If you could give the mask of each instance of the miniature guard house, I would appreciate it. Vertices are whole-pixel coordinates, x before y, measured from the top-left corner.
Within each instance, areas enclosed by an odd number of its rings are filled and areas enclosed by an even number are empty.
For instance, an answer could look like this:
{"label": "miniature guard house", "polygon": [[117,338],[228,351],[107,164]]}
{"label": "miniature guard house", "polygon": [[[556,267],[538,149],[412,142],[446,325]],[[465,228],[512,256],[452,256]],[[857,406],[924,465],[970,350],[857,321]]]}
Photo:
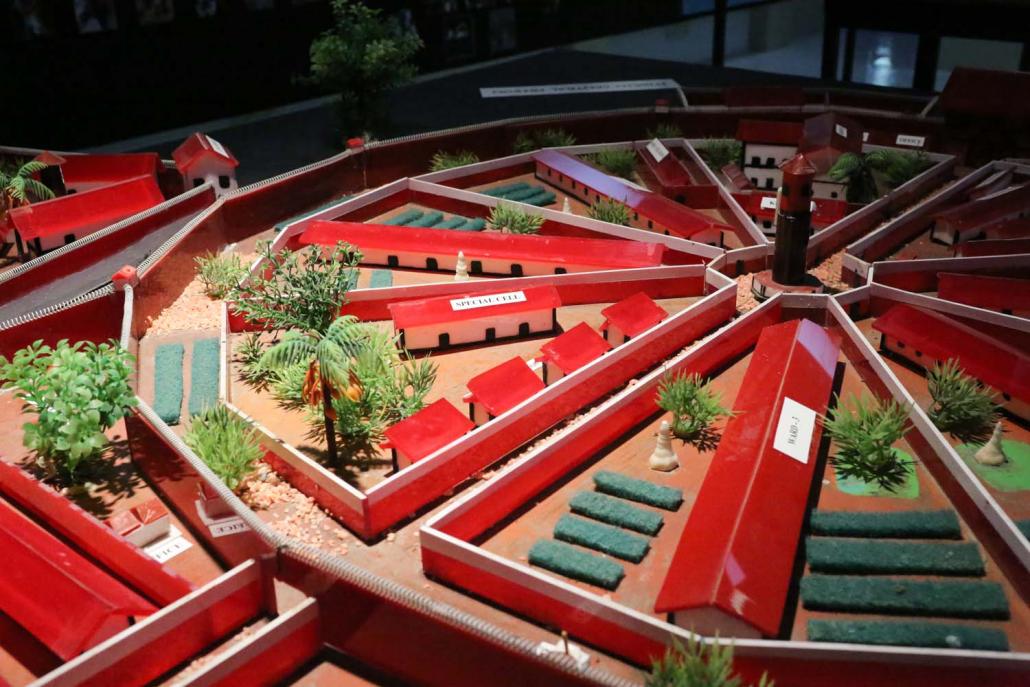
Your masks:
{"label": "miniature guard house", "polygon": [[440,399],[385,430],[386,441],[381,443],[381,448],[391,449],[395,469],[401,469],[421,460],[462,436],[475,426],[462,412],[445,399]]}
{"label": "miniature guard house", "polygon": [[172,154],[176,166],[182,176],[187,189],[210,183],[218,196],[237,189],[235,170],[239,163],[233,155],[218,141],[204,134],[198,132],[189,136]]}
{"label": "miniature guard house", "polygon": [[538,286],[501,292],[456,295],[391,303],[389,307],[395,330],[400,336],[400,345],[411,350],[438,348],[550,332],[556,328],[556,310],[561,304],[560,296],[554,286]]}
{"label": "miniature guard house", "polygon": [[847,183],[835,181],[829,177],[829,172],[843,153],[861,154],[866,133],[863,127],[855,121],[836,113],[831,112],[805,120],[801,139],[797,149],[816,168],[816,175],[813,184],[813,197],[818,198],[845,199]]}
{"label": "miniature guard house", "polygon": [[153,498],[139,505],[119,513],[106,520],[105,524],[128,541],[138,547],[143,547],[168,534],[170,530],[170,518],[169,513],[159,498]]}
{"label": "miniature guard house", "polygon": [[586,323],[582,322],[541,347],[541,352],[536,361],[543,363],[543,380],[545,384],[550,384],[595,360],[611,350],[612,346]]}
{"label": "miniature guard house", "polygon": [[544,382],[525,360],[519,357],[515,357],[470,379],[467,385],[469,391],[463,398],[469,405],[469,417],[477,425],[481,425],[516,406],[545,388]]}
{"label": "miniature guard house", "polygon": [[[794,122],[741,119],[738,124],[736,139],[742,143],[742,161],[743,175],[755,188],[773,190],[780,186],[782,179],[779,165],[794,156],[797,151],[798,142],[802,134],[802,124]],[[734,184],[740,189],[738,180]]]}
{"label": "miniature guard house", "polygon": [[617,346],[640,334],[656,325],[667,317],[668,313],[643,292],[639,292],[600,311],[605,318],[601,328],[605,339],[612,347]]}

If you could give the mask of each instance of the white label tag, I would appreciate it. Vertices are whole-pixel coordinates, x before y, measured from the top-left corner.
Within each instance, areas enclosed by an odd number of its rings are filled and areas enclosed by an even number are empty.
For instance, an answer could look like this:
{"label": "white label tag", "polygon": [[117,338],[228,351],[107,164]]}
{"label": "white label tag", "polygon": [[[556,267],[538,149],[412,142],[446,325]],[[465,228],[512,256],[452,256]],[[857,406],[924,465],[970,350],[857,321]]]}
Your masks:
{"label": "white label tag", "polygon": [[761,199],[760,205],[760,209],[767,210],[775,210],[777,205],[775,196],[766,196]]}
{"label": "white label tag", "polygon": [[648,143],[646,147],[648,151],[657,162],[661,162],[669,153],[668,149],[664,145],[659,139],[656,138]]}
{"label": "white label tag", "polygon": [[869,133],[868,131],[864,131],[863,134],[863,142],[868,141],[869,137]]}
{"label": "white label tag", "polygon": [[144,553],[162,564],[192,547],[192,543],[182,536],[180,531],[174,526],[172,526],[167,536],[154,543],[149,545],[143,549]]}
{"label": "white label tag", "polygon": [[773,448],[802,463],[807,463],[815,425],[816,415],[815,411],[789,398],[785,398],[775,432]]}
{"label": "white label tag", "polygon": [[449,300],[453,311],[460,311],[509,303],[526,302],[526,297],[522,290],[513,292],[483,296],[476,296]]}
{"label": "white label tag", "polygon": [[848,137],[848,129],[842,125],[838,124],[835,124],[835,132],[840,136],[846,138]]}
{"label": "white label tag", "polygon": [[917,147],[922,148],[925,143],[925,137],[912,135],[899,134],[896,139],[896,145],[902,145],[912,147]]}
{"label": "white label tag", "polygon": [[242,519],[238,517],[234,517],[216,522],[216,523],[209,525],[209,529],[213,537],[222,537],[247,531],[248,527]]}
{"label": "white label tag", "polygon": [[228,157],[228,153],[222,144],[218,141],[208,136],[207,139],[211,146],[214,151],[219,154],[223,156]]}

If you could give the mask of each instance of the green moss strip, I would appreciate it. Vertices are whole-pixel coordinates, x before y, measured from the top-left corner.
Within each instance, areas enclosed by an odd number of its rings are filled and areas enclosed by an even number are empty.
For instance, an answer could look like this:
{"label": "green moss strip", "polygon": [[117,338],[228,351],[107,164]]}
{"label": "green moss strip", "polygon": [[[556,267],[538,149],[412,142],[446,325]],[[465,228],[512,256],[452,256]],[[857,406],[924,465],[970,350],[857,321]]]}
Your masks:
{"label": "green moss strip", "polygon": [[1030,540],[1030,519],[1015,522],[1017,527],[1026,539]]}
{"label": "green moss strip", "polygon": [[556,196],[554,193],[541,189],[538,193],[524,199],[521,202],[540,207],[550,205],[556,203]]}
{"label": "green moss strip", "polygon": [[464,224],[456,228],[463,231],[481,231],[485,229],[486,223],[485,219],[482,218],[468,219]]}
{"label": "green moss strip", "polygon": [[662,515],[639,508],[619,499],[602,494],[584,491],[576,493],[570,501],[570,508],[575,513],[610,524],[653,536],[659,531],[663,523]]}
{"label": "green moss strip", "polygon": [[683,494],[682,490],[655,484],[649,481],[632,478],[622,474],[609,471],[599,471],[593,475],[594,486],[598,491],[611,495],[672,511],[677,510],[683,501]]}
{"label": "green moss strip", "polygon": [[818,535],[881,538],[960,539],[961,535],[958,519],[954,511],[936,511],[862,512],[854,511],[814,511],[811,517],[811,532]]}
{"label": "green moss strip", "polygon": [[1002,588],[998,583],[987,581],[926,581],[895,578],[861,577],[830,575],[812,575],[801,579],[801,598],[806,609],[827,611],[991,619],[1009,619],[1009,607]]}
{"label": "green moss strip", "polygon": [[810,641],[938,648],[999,651],[1009,651],[1009,646],[1006,634],[999,629],[970,626],[921,622],[858,621],[808,620],[808,637]]}
{"label": "green moss strip", "polygon": [[157,347],[155,354],[154,389],[155,387],[154,410],[163,421],[171,426],[179,423],[183,396],[183,372],[184,346],[180,344],[166,344]]}
{"label": "green moss strip", "polygon": [[458,215],[454,215],[454,216],[435,225],[434,228],[443,229],[454,229],[464,225],[467,221],[467,219]]}
{"label": "green moss strip", "polygon": [[191,369],[191,385],[188,408],[191,417],[216,404],[218,399],[219,366],[219,357],[220,351],[218,339],[212,339],[197,340],[193,346]]}
{"label": "green moss strip", "polygon": [[482,191],[483,194],[495,197],[503,197],[510,193],[528,188],[529,184],[523,181],[520,181],[496,187]]}
{"label": "green moss strip", "polygon": [[370,288],[379,288],[388,287],[393,285],[393,279],[392,272],[388,270],[373,270],[370,277]]}
{"label": "green moss strip", "polygon": [[504,198],[512,201],[523,202],[528,198],[539,195],[544,189],[542,187],[528,186],[522,189],[511,192],[505,195]]}
{"label": "green moss strip", "polygon": [[418,219],[406,223],[406,226],[413,227],[432,227],[443,220],[443,213],[434,211],[432,212],[428,212]]}
{"label": "green moss strip", "polygon": [[529,563],[573,579],[596,585],[609,590],[614,590],[618,585],[625,574],[622,566],[615,562],[581,550],[562,542],[541,539],[534,544],[529,553]]}
{"label": "green moss strip", "polygon": [[812,570],[818,572],[856,574],[884,573],[946,575],[981,576],[985,575],[984,564],[977,545],[972,543],[916,542],[876,540],[824,538],[817,537],[807,539],[806,553],[808,562]]}
{"label": "green moss strip", "polygon": [[555,526],[554,535],[556,539],[594,549],[634,563],[639,563],[649,550],[649,540],[618,528],[570,515],[563,515]]}
{"label": "green moss strip", "polygon": [[410,209],[382,222],[384,225],[406,225],[410,222],[422,217],[424,213],[423,211],[415,209]]}

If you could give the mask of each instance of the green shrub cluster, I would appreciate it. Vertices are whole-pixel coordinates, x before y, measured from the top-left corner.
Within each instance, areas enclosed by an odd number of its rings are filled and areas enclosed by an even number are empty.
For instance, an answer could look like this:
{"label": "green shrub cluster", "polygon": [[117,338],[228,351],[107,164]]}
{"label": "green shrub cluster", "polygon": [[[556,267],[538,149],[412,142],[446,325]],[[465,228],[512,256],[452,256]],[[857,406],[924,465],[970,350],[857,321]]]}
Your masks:
{"label": "green shrub cluster", "polygon": [[581,550],[559,541],[540,539],[531,547],[529,554],[529,563],[570,578],[575,579],[613,591],[624,576],[625,572],[622,566],[615,562]]}
{"label": "green shrub cluster", "polygon": [[841,612],[954,617],[959,618],[1008,619],[1010,614],[1006,597],[1000,584],[986,580],[968,581],[952,580],[932,581],[897,578],[835,575],[809,575],[801,580],[801,597],[805,609]]}
{"label": "green shrub cluster", "polygon": [[454,152],[446,152],[441,150],[436,152],[431,159],[430,164],[430,171],[435,172],[471,164],[479,162],[479,158],[475,153],[465,150]]}
{"label": "green shrub cluster", "polygon": [[671,511],[677,510],[683,501],[683,490],[656,484],[645,480],[636,479],[621,474],[609,471],[599,471],[594,474],[593,479],[596,489],[603,493]]}
{"label": "green shrub cluster", "polygon": [[653,536],[661,529],[664,521],[661,515],[632,505],[620,499],[593,492],[583,491],[576,493],[570,501],[570,509],[575,513],[616,526]]}
{"label": "green shrub cluster", "polygon": [[806,541],[806,556],[811,570],[818,572],[854,574],[911,574],[981,576],[986,572],[976,543],[918,542],[843,538],[811,537]]}
{"label": "green shrub cluster", "polygon": [[678,125],[668,122],[661,122],[652,129],[646,130],[646,135],[648,139],[659,139],[682,138],[682,131]]}
{"label": "green shrub cluster", "polygon": [[817,510],[812,513],[810,520],[811,533],[818,535],[847,537],[934,539],[961,539],[961,531],[957,515],[952,510],[878,512],[850,511],[831,511]]}
{"label": "green shrub cluster", "polygon": [[553,534],[556,539],[594,549],[613,556],[636,563],[640,562],[649,550],[650,544],[647,539],[627,532],[619,528],[566,514],[560,518],[554,529]]}
{"label": "green shrub cluster", "polygon": [[489,226],[494,230],[516,234],[538,234],[545,220],[542,216],[530,214],[513,205],[506,203],[498,203],[491,211],[488,221]]}
{"label": "green shrub cluster", "polygon": [[1009,645],[1006,634],[1001,630],[993,628],[928,622],[809,620],[807,629],[809,641],[897,646],[911,646],[950,649],[1008,651]]}
{"label": "green shrub cluster", "polygon": [[695,146],[695,150],[710,169],[717,171],[732,163],[738,163],[741,159],[743,150],[741,142],[733,139],[720,139],[710,138],[702,141]]}
{"label": "green shrub cluster", "polygon": [[524,153],[543,148],[574,146],[577,138],[560,128],[547,128],[547,129],[525,132],[521,132],[517,135],[513,147],[514,153]]}
{"label": "green shrub cluster", "polygon": [[825,421],[826,431],[836,444],[837,450],[831,461],[839,477],[857,479],[893,491],[906,481],[908,473],[909,461],[901,458],[892,446],[904,436],[908,419],[908,410],[895,400],[879,401],[851,396],[851,410],[839,405],[834,409],[833,417]]}
{"label": "green shrub cluster", "polygon": [[988,439],[999,416],[999,407],[992,392],[962,370],[953,358],[942,363],[936,363],[928,374],[928,386],[932,401],[928,414],[931,420],[940,431],[950,433],[961,441],[973,443],[982,443]]}
{"label": "green shrub cluster", "polygon": [[634,174],[637,160],[637,154],[635,150],[631,149],[613,149],[603,150],[596,153],[584,156],[590,163],[612,175],[632,180]]}
{"label": "green shrub cluster", "polygon": [[593,203],[588,210],[588,214],[591,218],[606,222],[625,226],[629,226],[630,222],[630,215],[628,207],[620,202],[604,198]]}
{"label": "green shrub cluster", "polygon": [[242,418],[223,405],[218,404],[209,407],[191,418],[183,438],[186,443],[230,489],[237,491],[246,477],[252,472],[255,464],[262,454],[258,432]]}
{"label": "green shrub cluster", "polygon": [[658,406],[672,415],[673,419],[671,429],[676,437],[686,442],[695,443],[705,449],[715,440],[712,436],[714,423],[721,417],[732,417],[734,413],[722,405],[720,394],[710,388],[710,382],[703,382],[699,374],[683,375],[675,375],[665,374],[658,388]]}
{"label": "green shrub cluster", "polygon": [[247,273],[246,267],[242,263],[240,258],[237,254],[218,255],[211,252],[194,258],[197,268],[197,276],[202,284],[206,295],[216,299],[224,299]]}
{"label": "green shrub cluster", "polygon": [[[717,636],[714,643],[707,645],[692,635],[685,646],[674,639],[672,645],[662,657],[653,661],[650,674],[645,681],[646,687],[743,687],[741,678],[733,673],[733,645],[728,643],[720,643]],[[756,687],[774,687],[774,683],[764,672]]]}

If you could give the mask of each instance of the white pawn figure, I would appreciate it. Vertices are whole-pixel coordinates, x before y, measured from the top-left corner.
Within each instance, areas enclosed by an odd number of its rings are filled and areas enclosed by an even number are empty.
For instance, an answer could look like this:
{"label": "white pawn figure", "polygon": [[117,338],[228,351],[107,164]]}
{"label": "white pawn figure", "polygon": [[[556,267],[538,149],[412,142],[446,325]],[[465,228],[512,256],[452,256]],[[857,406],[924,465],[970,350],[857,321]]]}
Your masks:
{"label": "white pawn figure", "polygon": [[565,196],[562,208],[562,212],[571,214],[571,208],[568,196]]}
{"label": "white pawn figure", "polygon": [[663,421],[659,429],[657,441],[655,449],[649,459],[649,467],[653,470],[668,472],[678,468],[678,461],[672,447],[672,435],[669,423],[668,421]]}
{"label": "white pawn figure", "polygon": [[470,277],[468,271],[466,261],[463,252],[459,251],[456,262],[456,268],[454,280],[457,281],[468,281]]}
{"label": "white pawn figure", "polygon": [[1004,464],[1007,460],[1002,447],[1002,422],[998,421],[995,427],[991,437],[986,444],[977,451],[974,456],[975,460],[981,465],[994,466],[998,466]]}

